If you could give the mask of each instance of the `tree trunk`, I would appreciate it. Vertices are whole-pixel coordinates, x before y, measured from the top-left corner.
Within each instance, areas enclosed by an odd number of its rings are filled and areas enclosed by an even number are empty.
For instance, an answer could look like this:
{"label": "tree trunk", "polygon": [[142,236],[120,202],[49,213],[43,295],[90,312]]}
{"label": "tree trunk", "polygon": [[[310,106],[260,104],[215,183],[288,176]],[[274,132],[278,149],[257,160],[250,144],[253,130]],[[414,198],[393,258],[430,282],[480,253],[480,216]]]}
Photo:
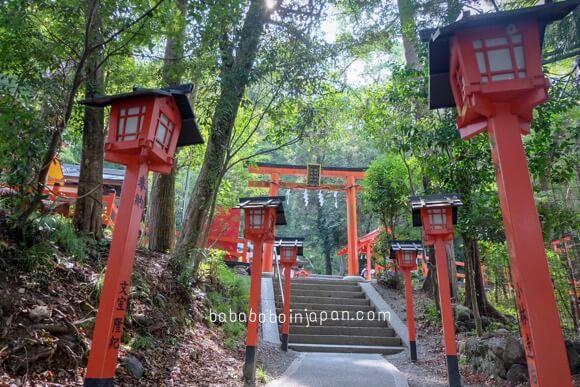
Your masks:
{"label": "tree trunk", "polygon": [[567,274],[568,272],[570,291],[569,289],[570,302],[572,313],[572,318],[574,326],[575,332],[578,332],[579,328],[579,321],[578,321],[580,309],[578,303],[578,295],[576,289],[576,278],[574,272],[574,268],[570,256],[568,244],[564,240],[564,250],[563,254],[565,255]]}
{"label": "tree trunk", "polygon": [[[473,313],[475,322],[477,336],[482,337],[483,331],[481,317],[479,310],[479,304],[476,290],[475,277],[476,277],[473,259],[473,253],[468,259],[468,255],[466,251],[465,258],[466,256],[465,263],[465,303],[471,305],[471,309]],[[468,249],[464,245],[464,250]]]}
{"label": "tree trunk", "polygon": [[[478,245],[476,240],[466,235],[462,235],[463,240],[466,265],[466,279],[465,283],[466,301],[466,306],[473,310],[477,308],[479,315],[499,319],[505,322],[505,316],[495,309],[489,302],[486,295],[481,272],[481,268]],[[475,301],[471,298],[474,294]]]}
{"label": "tree trunk", "polygon": [[416,47],[417,42],[416,31],[416,24],[414,19],[415,13],[414,5],[411,0],[397,0],[399,12],[399,19],[401,27],[401,32],[403,43],[405,57],[407,65],[412,68],[417,70],[421,69]]}
{"label": "tree trunk", "polygon": [[148,206],[149,216],[149,229],[148,234],[149,243],[148,248],[152,251],[163,252],[167,252],[173,249],[175,240],[176,229],[175,208],[175,180],[176,170],[175,167],[171,175],[154,174],[153,179],[150,205]]}
{"label": "tree trunk", "polygon": [[258,49],[259,44],[269,12],[266,7],[264,2],[260,0],[252,0],[249,6],[239,38],[239,44],[234,51],[229,41],[225,41],[222,46],[221,90],[215,109],[204,160],[187,209],[187,215],[183,229],[183,233],[177,245],[172,261],[172,266],[175,274],[179,275],[181,280],[187,280],[198,265],[202,257],[199,251],[203,246],[203,241],[207,233],[207,220],[215,200],[215,193],[219,188],[225,171],[228,149],[240,103],[246,88]]}
{"label": "tree trunk", "polygon": [[448,266],[449,279],[450,287],[450,293],[452,298],[452,302],[457,303],[459,302],[458,296],[457,281],[457,273],[455,260],[454,249],[454,242],[450,240],[450,243],[445,244],[446,253]]}
{"label": "tree trunk", "polygon": [[[85,106],[84,115],[84,124],[82,140],[82,150],[78,188],[73,222],[78,232],[91,235],[96,239],[102,238],[102,217],[103,207],[102,203],[103,191],[103,165],[105,136],[104,119],[104,112],[102,108],[96,108]],[[93,97],[97,94],[104,94],[104,78],[102,67],[98,65],[102,59],[102,50],[95,50],[88,56],[85,71],[85,91],[87,99]],[[101,21],[98,4],[93,3],[98,0],[94,0],[88,3],[88,12],[96,6],[94,16],[88,30],[89,45],[94,45],[102,40],[101,31]]]}
{"label": "tree trunk", "polygon": [[326,249],[325,249],[324,253],[325,261],[325,273],[328,275],[332,275],[332,260],[331,251]]}
{"label": "tree trunk", "polygon": [[434,248],[425,246],[425,255],[431,259],[427,262],[426,260],[428,269],[429,269],[428,274],[423,283],[422,290],[427,293],[429,297],[434,299],[438,309],[439,308],[438,291],[437,275],[436,268],[436,263],[435,259]]}
{"label": "tree trunk", "polygon": [[[42,158],[42,164],[39,170],[36,182],[36,188],[33,196],[31,200],[23,206],[23,209],[19,215],[16,225],[21,228],[26,224],[31,216],[41,204],[42,196],[49,170],[53,160],[57,154],[62,142],[62,134],[65,129],[72,114],[74,102],[77,92],[83,82],[83,72],[86,62],[92,51],[87,39],[85,39],[85,44],[79,57],[73,75],[70,89],[66,96],[66,101],[62,117],[57,123],[47,147],[46,151]],[[98,0],[92,0],[88,2],[88,9],[85,28],[94,20],[95,13],[98,13],[99,4]]]}
{"label": "tree trunk", "polygon": [[[332,270],[331,249],[332,249],[330,237],[331,237],[330,231],[324,222],[325,218],[323,208],[318,201],[316,201],[317,213],[317,229],[319,238],[322,243],[323,250],[325,262],[325,272],[328,276],[332,274]],[[322,161],[317,160],[318,164]]]}
{"label": "tree trunk", "polygon": [[344,256],[340,256],[338,261],[339,265],[338,271],[338,275],[343,276],[344,276],[346,271],[345,266],[345,260]]}
{"label": "tree trunk", "polygon": [[[170,175],[154,174],[149,209],[149,249],[153,251],[166,252],[173,250],[175,242],[176,227],[175,200],[176,166]],[[187,0],[175,0],[180,21],[174,25],[174,30],[168,33],[164,57],[164,62],[162,70],[164,86],[180,84],[183,73],[183,59],[184,43],[186,32]]]}

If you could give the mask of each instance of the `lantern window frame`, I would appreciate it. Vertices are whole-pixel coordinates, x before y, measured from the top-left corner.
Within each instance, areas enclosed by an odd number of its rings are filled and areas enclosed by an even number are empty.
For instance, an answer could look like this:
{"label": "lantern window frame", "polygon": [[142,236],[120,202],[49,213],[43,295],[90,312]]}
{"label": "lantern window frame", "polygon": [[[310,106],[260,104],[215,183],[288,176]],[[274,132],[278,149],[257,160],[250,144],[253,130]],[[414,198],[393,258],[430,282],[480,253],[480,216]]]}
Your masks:
{"label": "lantern window frame", "polygon": [[[298,261],[298,256],[302,256],[303,254],[304,238],[292,237],[276,237],[274,240],[274,246],[277,250],[277,254],[282,264],[291,265],[295,265]],[[285,254],[290,251],[290,256]]]}
{"label": "lantern window frame", "polygon": [[[396,260],[398,266],[403,269],[407,269],[414,270],[417,268],[417,259],[419,252],[423,251],[423,249],[421,241],[392,240],[390,244],[390,253],[391,259]],[[412,259],[407,259],[410,257]]]}
{"label": "lantern window frame", "polygon": [[[272,197],[258,197],[240,198],[240,202],[235,208],[243,209],[245,218],[244,223],[244,234],[249,238],[254,238],[259,235],[265,236],[267,240],[273,240],[274,225],[286,225],[286,220],[284,214],[284,208],[283,203],[285,200],[285,196],[274,196]],[[255,210],[263,210],[264,218],[264,222],[260,228],[254,227],[255,224],[250,212]]]}
{"label": "lantern window frame", "polygon": [[401,253],[401,261],[403,265],[407,266],[412,265],[416,263],[416,258],[417,254],[416,250],[402,250]]}
{"label": "lantern window frame", "polygon": [[[117,126],[115,136],[115,142],[121,143],[138,140],[144,128],[144,124],[147,111],[147,104],[143,103],[130,105],[120,106],[117,121]],[[134,132],[127,132],[129,121],[136,119],[135,130]],[[131,111],[137,108],[137,112],[133,112]]]}
{"label": "lantern window frame", "polygon": [[409,197],[413,220],[412,223],[414,227],[419,227],[423,226],[422,214],[422,210],[432,208],[452,208],[452,224],[457,224],[457,208],[463,205],[461,198],[461,194],[455,193],[451,193],[449,194],[442,194],[418,196],[413,196]]}
{"label": "lantern window frame", "polygon": [[[457,21],[443,27],[419,30],[420,40],[429,43],[429,109],[434,109],[450,107],[459,107],[452,92],[454,79],[450,77],[450,73],[453,69],[450,64],[452,49],[452,42],[457,38],[462,38],[476,30],[478,34],[496,31],[510,24],[516,24],[522,30],[529,28],[527,32],[523,33],[524,39],[530,37],[525,44],[526,67],[532,70],[528,71],[527,82],[520,82],[521,87],[529,88],[529,79],[535,86],[544,87],[546,82],[543,73],[541,63],[541,47],[546,26],[565,17],[578,6],[578,1],[561,1],[535,6],[491,13],[472,15],[466,10]],[[495,90],[490,90],[502,94],[505,90]],[[500,82],[499,86],[504,82]]]}
{"label": "lantern window frame", "polygon": [[261,229],[266,226],[267,222],[266,223],[267,213],[267,209],[263,207],[259,208],[249,208],[247,213],[249,220],[248,225],[251,230],[257,230]]}
{"label": "lantern window frame", "polygon": [[281,249],[281,257],[285,258],[292,258],[294,255],[294,247],[286,246],[282,246]]}
{"label": "lantern window frame", "polygon": [[[171,144],[176,125],[171,119],[169,115],[162,111],[160,111],[157,119],[157,123],[154,136],[154,142],[155,146],[160,148],[164,151],[167,152]],[[161,139],[159,135],[161,127],[163,130],[163,138]]]}
{"label": "lantern window frame", "polygon": [[448,214],[447,207],[432,207],[426,209],[429,222],[429,226],[434,230],[444,230],[447,228],[449,219],[448,218]]}
{"label": "lantern window frame", "polygon": [[[526,57],[525,53],[526,49],[524,32],[517,29],[514,24],[508,24],[505,29],[505,33],[501,34],[495,33],[471,39],[471,45],[479,73],[481,83],[487,84],[504,81],[522,80],[528,78],[528,74],[526,66]],[[501,59],[500,51],[507,52],[508,56],[503,59],[509,59],[509,64],[502,68],[494,69],[495,62],[490,54],[493,54],[499,61]]]}

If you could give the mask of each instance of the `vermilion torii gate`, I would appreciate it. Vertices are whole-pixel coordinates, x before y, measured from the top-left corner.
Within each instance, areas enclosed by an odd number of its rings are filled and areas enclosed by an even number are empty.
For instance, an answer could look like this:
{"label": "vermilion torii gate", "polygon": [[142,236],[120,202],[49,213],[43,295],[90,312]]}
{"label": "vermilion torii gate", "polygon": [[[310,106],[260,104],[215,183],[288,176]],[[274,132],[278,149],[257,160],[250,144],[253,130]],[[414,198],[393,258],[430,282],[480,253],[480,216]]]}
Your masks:
{"label": "vermilion torii gate", "polygon": [[[289,189],[298,189],[334,191],[345,191],[347,202],[347,227],[348,249],[348,275],[358,275],[359,271],[357,255],[358,248],[357,243],[357,219],[356,194],[361,188],[356,181],[364,178],[365,168],[333,167],[322,167],[318,165],[305,166],[264,163],[257,163],[256,166],[249,166],[248,171],[255,174],[270,175],[270,181],[256,180],[249,182],[249,187],[260,188],[269,188],[269,196],[277,196],[280,188]],[[264,246],[263,259],[263,272],[273,272],[273,245],[267,242]],[[309,181],[305,183],[285,182],[280,179],[284,176],[308,176]],[[320,184],[320,178],[336,178],[345,180],[345,184]],[[316,172],[315,176],[308,175],[309,169]],[[312,183],[313,177],[316,182]]]}

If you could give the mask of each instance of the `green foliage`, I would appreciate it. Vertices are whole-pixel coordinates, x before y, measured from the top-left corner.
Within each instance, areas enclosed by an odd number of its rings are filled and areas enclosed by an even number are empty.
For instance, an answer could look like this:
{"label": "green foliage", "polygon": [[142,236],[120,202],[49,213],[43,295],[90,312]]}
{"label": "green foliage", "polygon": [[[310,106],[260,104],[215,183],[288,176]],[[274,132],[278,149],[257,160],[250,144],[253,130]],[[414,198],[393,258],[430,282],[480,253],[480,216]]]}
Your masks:
{"label": "green foliage", "polygon": [[436,303],[430,302],[426,304],[425,305],[423,311],[423,317],[430,323],[436,325],[440,325],[440,316],[435,304]]}
{"label": "green foliage", "polygon": [[96,280],[92,294],[95,304],[98,304],[103,289],[105,276],[105,267],[103,267]]}
{"label": "green foliage", "polygon": [[[497,310],[505,315],[516,317],[517,315],[516,302],[513,293],[511,282],[509,267],[509,259],[507,249],[505,243],[496,243],[483,241],[480,244],[482,258],[485,262],[487,275],[494,283],[493,295],[490,299]],[[549,250],[546,250],[549,268],[551,276],[561,322],[564,329],[569,332],[573,331],[572,313],[570,303],[569,295],[570,287],[568,270],[565,263],[560,256]]]}
{"label": "green foliage", "polygon": [[34,109],[25,87],[20,89],[13,84],[14,79],[0,73],[0,184],[15,188],[17,193],[4,201],[4,206],[8,207],[10,213],[17,214],[23,203],[31,198],[31,189],[35,187],[34,177],[41,165],[40,155],[46,145],[48,134],[40,122],[38,112]]}
{"label": "green foliage", "polygon": [[154,347],[156,344],[156,340],[153,336],[149,335],[137,335],[130,338],[127,344],[129,350],[135,351],[140,350],[145,350]]}
{"label": "green foliage", "polygon": [[401,290],[404,284],[403,276],[401,272],[393,272],[386,270],[381,272],[380,282],[388,288]]}
{"label": "green foliage", "polygon": [[264,384],[268,383],[269,379],[267,374],[264,368],[260,366],[259,365],[256,369],[256,378],[258,382]]}
{"label": "green foliage", "polygon": [[400,159],[396,156],[386,156],[372,162],[365,174],[365,178],[363,182],[364,190],[363,195],[365,211],[375,214],[379,217],[384,228],[391,231],[392,235],[395,235],[395,227],[398,221],[398,217],[405,209],[409,194],[408,180],[404,166]]}
{"label": "green foliage", "polygon": [[51,215],[38,218],[33,221],[28,232],[39,237],[47,240],[54,244],[63,254],[74,258],[80,260],[84,259],[86,246],[85,241],[76,234],[70,219],[57,215]]}
{"label": "green foliage", "polygon": [[204,272],[211,286],[210,290],[208,290],[207,295],[210,311],[214,313],[222,313],[228,316],[225,323],[221,323],[222,328],[225,336],[225,346],[233,350],[239,343],[240,338],[244,336],[246,332],[246,327],[244,323],[237,321],[231,321],[229,318],[231,312],[237,316],[241,313],[246,313],[249,302],[249,277],[237,274],[227,267],[223,262],[223,254],[217,250],[211,250],[210,255],[201,265],[200,272]]}
{"label": "green foliage", "polygon": [[140,297],[144,300],[152,301],[153,302],[159,299],[160,294],[156,292],[154,294],[151,290],[149,282],[141,275],[135,270],[132,274],[131,282],[133,290],[138,292]]}
{"label": "green foliage", "polygon": [[480,241],[479,245],[481,257],[486,268],[486,277],[494,283],[493,294],[488,298],[495,308],[505,315],[516,317],[516,306],[511,284],[511,274],[509,270],[509,259],[505,241],[499,243],[488,241]]}
{"label": "green foliage", "polygon": [[548,262],[554,288],[561,323],[564,330],[574,335],[574,327],[572,317],[572,309],[570,303],[569,293],[571,289],[568,270],[564,261],[563,263],[563,257],[549,250],[546,250],[546,254],[548,258]]}
{"label": "green foliage", "polygon": [[27,224],[24,230],[22,230],[23,237],[14,243],[14,248],[5,250],[2,255],[5,263],[10,263],[23,269],[32,271],[38,268],[48,268],[59,262],[62,256],[66,256],[78,260],[84,259],[87,246],[84,238],[77,236],[72,225],[70,220],[58,215],[48,215],[35,218]]}

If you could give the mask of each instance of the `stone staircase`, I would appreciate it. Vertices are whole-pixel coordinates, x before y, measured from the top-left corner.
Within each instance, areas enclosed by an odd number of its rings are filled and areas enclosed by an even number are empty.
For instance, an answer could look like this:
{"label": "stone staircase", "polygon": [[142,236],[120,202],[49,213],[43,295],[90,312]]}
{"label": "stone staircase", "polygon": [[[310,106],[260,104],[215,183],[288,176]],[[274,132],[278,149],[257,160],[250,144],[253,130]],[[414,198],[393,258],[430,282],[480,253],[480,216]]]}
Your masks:
{"label": "stone staircase", "polygon": [[[403,350],[402,341],[384,318],[380,319],[375,310],[357,282],[338,279],[325,279],[319,278],[292,279],[291,302],[291,313],[289,343],[289,348],[297,351],[310,352],[376,353],[385,354],[393,354]],[[278,281],[274,280],[274,289],[277,313],[282,313],[282,303]],[[321,321],[325,316],[327,321]]]}

